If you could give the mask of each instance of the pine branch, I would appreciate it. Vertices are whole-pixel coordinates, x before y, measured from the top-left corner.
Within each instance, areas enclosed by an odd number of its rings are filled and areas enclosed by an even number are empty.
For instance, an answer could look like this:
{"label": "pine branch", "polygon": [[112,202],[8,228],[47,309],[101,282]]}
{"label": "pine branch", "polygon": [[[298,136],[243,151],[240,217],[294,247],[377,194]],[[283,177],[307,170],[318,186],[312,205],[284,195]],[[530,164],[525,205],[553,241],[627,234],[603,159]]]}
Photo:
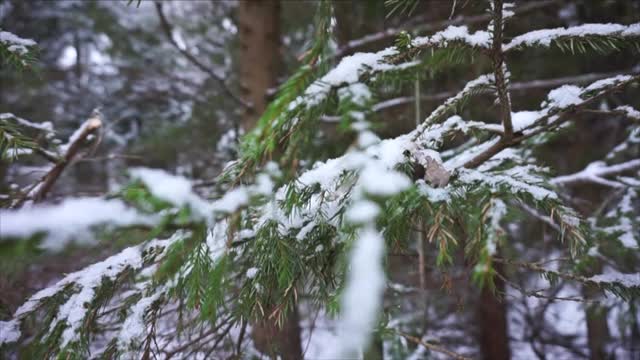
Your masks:
{"label": "pine branch", "polygon": [[532,31],[515,37],[508,43],[503,46],[503,50],[506,52],[523,49],[527,47],[540,46],[547,47],[553,43],[564,50],[585,52],[589,48],[602,52],[606,50],[616,50],[625,45],[637,45],[640,38],[640,23],[630,24],[631,25],[609,24],[587,24],[566,28],[544,29]]}
{"label": "pine branch", "polygon": [[636,273],[630,274],[620,274],[620,273],[608,275],[605,274],[586,277],[548,269],[536,263],[516,261],[508,259],[498,258],[493,258],[493,261],[526,269],[542,274],[546,278],[553,284],[557,283],[558,279],[563,279],[571,281],[575,281],[584,284],[592,284],[612,293],[617,296],[627,301],[630,301],[640,296],[640,274]]}
{"label": "pine branch", "polygon": [[[414,26],[407,28],[390,28],[377,33],[367,35],[358,39],[351,40],[345,45],[337,50],[333,58],[341,58],[347,54],[356,52],[373,44],[386,40],[396,38],[404,31],[408,31],[412,33],[426,33],[432,31],[436,31],[450,26],[479,24],[491,20],[492,14],[480,14],[482,15],[460,16],[449,20],[432,22],[420,21]],[[541,1],[527,2],[515,8],[514,11],[516,15],[520,15],[558,5],[563,1],[555,0],[543,0]]]}
{"label": "pine branch", "polygon": [[[543,115],[526,128],[522,130],[522,134],[507,140],[503,138],[491,145],[488,149],[477,155],[472,159],[465,163],[464,167],[469,168],[477,167],[504,149],[517,145],[530,138],[541,133],[547,132],[555,128],[564,122],[569,120],[568,116],[583,108],[587,107],[596,101],[629,84],[640,80],[640,75],[624,77],[624,80],[616,81],[620,77],[606,79],[595,82],[591,86],[597,85],[595,89],[588,87],[581,90],[581,96],[586,96],[579,103],[575,103],[564,107],[555,107],[553,103],[543,111]],[[605,86],[602,89],[597,87],[602,84],[607,85],[607,80],[613,80],[613,85]],[[595,94],[588,93],[595,90]],[[547,122],[552,118],[553,122]]]}
{"label": "pine branch", "polygon": [[[638,70],[631,69],[622,72],[602,73],[595,73],[571,76],[521,82],[513,82],[509,84],[509,89],[512,94],[517,93],[521,94],[526,93],[528,90],[554,88],[566,84],[581,84],[590,82],[623,74],[637,74]],[[381,112],[392,108],[415,103],[415,98],[411,96],[403,96],[382,101],[373,105],[371,109],[375,112]],[[445,100],[453,96],[457,93],[453,91],[447,91],[438,93],[421,95],[420,102],[433,102]],[[336,122],[340,120],[338,116],[324,116],[322,121],[332,122]],[[622,113],[622,110],[617,110],[612,113]]]}

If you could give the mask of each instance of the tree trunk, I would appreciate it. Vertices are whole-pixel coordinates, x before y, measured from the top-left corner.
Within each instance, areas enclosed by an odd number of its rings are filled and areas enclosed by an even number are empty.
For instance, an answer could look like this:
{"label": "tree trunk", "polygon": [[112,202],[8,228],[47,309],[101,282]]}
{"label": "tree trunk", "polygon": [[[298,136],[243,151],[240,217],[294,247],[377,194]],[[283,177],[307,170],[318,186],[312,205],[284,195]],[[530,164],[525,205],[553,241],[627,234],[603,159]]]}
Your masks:
{"label": "tree trunk", "polygon": [[275,321],[266,319],[262,322],[253,324],[253,329],[252,336],[256,349],[273,358],[280,358],[284,360],[297,360],[303,358],[302,353],[298,311],[295,306],[287,315],[285,322],[281,328],[276,325]]}
{"label": "tree trunk", "polygon": [[[240,2],[238,9],[239,37],[240,44],[239,57],[241,92],[243,99],[252,104],[251,108],[244,111],[241,121],[241,128],[246,132],[250,131],[266,108],[268,90],[277,85],[277,78],[280,65],[280,4],[278,0],[249,0]],[[252,335],[256,348],[263,353],[275,358],[279,357],[285,360],[302,359],[302,353],[298,312],[295,306],[287,315],[285,322],[282,327],[277,326],[274,320],[265,319],[260,322],[252,324]]]}
{"label": "tree trunk", "polygon": [[248,131],[254,127],[258,118],[266,108],[268,90],[276,85],[277,78],[280,65],[280,26],[279,22],[280,4],[278,0],[248,0],[239,2],[238,13],[240,48],[239,57],[239,69],[241,92],[244,99],[252,104],[252,108],[245,111],[242,118],[241,125],[244,131]]}
{"label": "tree trunk", "polygon": [[[477,310],[479,325],[479,340],[483,360],[506,360],[510,359],[510,352],[508,332],[507,313],[507,307],[505,302],[499,299],[497,294],[504,293],[505,287],[504,281],[498,277],[494,277],[495,289],[495,294],[486,286],[483,287],[480,297]],[[494,263],[493,265],[496,272],[503,274],[503,268],[502,264]]]}
{"label": "tree trunk", "polygon": [[[609,330],[607,320],[608,313],[606,308],[597,303],[592,303],[587,305],[585,311],[588,343],[590,358],[592,360],[603,360],[608,359],[607,354],[607,344],[609,340]],[[584,298],[588,300],[597,300],[602,298],[603,292],[597,286],[585,284],[582,290]],[[602,272],[602,264],[598,263],[592,273],[587,274],[590,276]]]}

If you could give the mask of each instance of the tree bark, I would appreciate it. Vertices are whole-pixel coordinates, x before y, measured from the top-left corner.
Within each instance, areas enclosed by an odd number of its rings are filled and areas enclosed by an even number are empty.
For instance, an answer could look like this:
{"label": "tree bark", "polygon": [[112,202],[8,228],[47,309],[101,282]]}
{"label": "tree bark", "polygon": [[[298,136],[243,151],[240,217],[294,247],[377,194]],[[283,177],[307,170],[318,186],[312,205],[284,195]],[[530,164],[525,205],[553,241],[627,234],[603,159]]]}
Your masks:
{"label": "tree bark", "polygon": [[275,321],[267,319],[261,322],[253,324],[252,338],[257,349],[263,353],[273,358],[280,358],[284,360],[297,360],[303,358],[302,351],[299,321],[299,315],[296,306],[287,314],[285,322],[282,327],[278,327]]}
{"label": "tree bark", "polygon": [[[586,305],[585,311],[589,352],[591,360],[605,360],[610,358],[607,355],[607,343],[609,342],[610,336],[607,320],[608,313],[607,308],[596,302]],[[590,300],[599,300],[603,298],[603,291],[594,285],[584,284],[582,290],[584,298]],[[597,263],[592,271],[586,275],[591,276],[602,272],[602,263]]]}
{"label": "tree bark", "polygon": [[239,53],[239,69],[241,92],[242,98],[253,106],[244,112],[241,122],[241,126],[245,132],[253,128],[257,120],[267,106],[267,91],[276,85],[277,77],[280,66],[280,4],[278,0],[246,0],[239,3],[238,14],[240,48]]}
{"label": "tree bark", "polygon": [[[245,110],[241,119],[240,126],[246,133],[256,126],[257,121],[266,108],[268,101],[268,90],[277,85],[277,78],[280,67],[280,2],[276,0],[247,0],[239,2],[238,11],[239,35],[240,48],[239,53],[239,73],[242,99],[251,104],[250,108]],[[295,305],[292,310],[286,315],[286,319],[282,327],[278,326],[274,319],[268,319],[252,324],[252,335],[256,348],[261,352],[274,358],[279,357],[284,360],[302,359],[302,352],[298,311]]]}
{"label": "tree bark", "polygon": [[[506,302],[500,300],[496,294],[504,293],[505,287],[504,281],[498,277],[494,277],[495,290],[495,294],[486,286],[483,287],[478,305],[477,312],[479,324],[479,340],[483,360],[507,360],[511,357],[510,352],[508,332],[507,311]],[[503,274],[503,265],[499,263],[494,263],[493,265],[496,272]]]}

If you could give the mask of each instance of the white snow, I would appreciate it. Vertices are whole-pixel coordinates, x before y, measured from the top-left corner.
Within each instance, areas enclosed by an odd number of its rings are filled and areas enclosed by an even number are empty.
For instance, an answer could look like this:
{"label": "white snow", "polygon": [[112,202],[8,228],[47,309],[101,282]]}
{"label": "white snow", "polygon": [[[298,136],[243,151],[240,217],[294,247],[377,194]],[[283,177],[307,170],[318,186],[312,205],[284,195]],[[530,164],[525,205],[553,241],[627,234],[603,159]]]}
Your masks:
{"label": "white snow", "polygon": [[255,193],[262,195],[272,195],[273,191],[275,185],[270,176],[266,174],[262,173],[256,176],[256,183],[253,189],[254,189]]}
{"label": "white snow", "polygon": [[609,234],[617,234],[619,240],[626,249],[638,249],[640,246],[640,235],[634,225],[633,216],[634,218],[634,212],[633,201],[638,195],[637,191],[632,188],[628,188],[617,205],[606,214],[606,217],[617,221],[612,225],[600,229]]}
{"label": "white snow", "polygon": [[374,133],[370,131],[361,131],[358,135],[358,140],[357,138],[358,146],[363,149],[380,142],[380,138]]}
{"label": "white snow", "polygon": [[576,105],[582,103],[584,100],[580,97],[582,93],[582,89],[580,87],[572,85],[565,85],[550,91],[548,94],[548,106],[550,107],[565,108],[571,105]]}
{"label": "white snow", "polygon": [[0,27],[0,43],[6,46],[9,51],[22,55],[26,54],[29,50],[28,48],[36,45],[35,40],[22,38],[10,32],[3,31]]}
{"label": "white snow", "polygon": [[448,190],[444,188],[435,188],[428,186],[424,180],[421,179],[417,181],[418,188],[422,194],[428,198],[430,202],[434,203],[441,202],[450,202],[450,195]]}
{"label": "white snow", "polygon": [[391,47],[375,53],[357,53],[343,58],[338,65],[322,77],[314,82],[305,90],[304,97],[298,99],[292,103],[292,108],[302,102],[306,103],[308,107],[316,105],[325,99],[331,89],[345,84],[349,86],[351,91],[355,91],[360,100],[364,96],[370,95],[360,86],[351,87],[349,85],[353,85],[359,82],[359,76],[366,71],[385,71],[397,68],[398,66],[383,62],[385,57],[395,55],[398,53],[395,48]]}
{"label": "white snow", "polygon": [[[237,187],[226,192],[223,197],[219,199],[214,202],[212,207],[214,211],[218,212],[227,213],[232,213],[238,210],[242,206],[246,205],[249,200],[249,195],[247,189],[243,187]],[[263,191],[266,187],[264,185],[262,189]]]}
{"label": "white snow", "polygon": [[11,113],[0,113],[0,120],[6,121],[9,120],[15,120],[19,124],[23,126],[47,132],[53,132],[53,125],[50,121],[40,123],[36,123],[19,117]]}
{"label": "white snow", "polygon": [[622,33],[621,35],[624,36],[630,36],[628,37],[635,36],[640,36],[640,23],[635,23],[628,26],[627,27]]}
{"label": "white snow", "polygon": [[160,297],[164,295],[164,289],[161,289],[148,296],[140,298],[133,306],[130,313],[125,320],[118,335],[118,347],[123,350],[127,349],[133,343],[138,341],[147,333],[147,325],[144,319],[145,314],[148,312],[152,304],[157,301]]}
{"label": "white snow", "polygon": [[[132,247],[124,250],[120,253],[109,258],[104,261],[94,264],[65,278],[69,283],[73,282],[79,288],[79,292],[72,295],[60,308],[53,322],[50,331],[53,331],[58,322],[62,321],[66,322],[67,326],[63,332],[60,346],[63,347],[73,341],[77,340],[77,332],[82,324],[87,312],[86,304],[90,303],[95,295],[95,291],[101,284],[103,277],[113,279],[122,272],[125,268],[130,267],[136,269],[142,266],[142,260],[140,248]],[[70,282],[72,275],[75,275]]]}
{"label": "white snow", "polygon": [[14,319],[9,321],[0,321],[0,346],[6,343],[11,343],[15,342],[20,338],[21,334],[18,321]]}
{"label": "white snow", "polygon": [[214,262],[216,261],[227,252],[228,234],[229,227],[227,219],[222,219],[209,228],[207,233],[206,244],[206,248],[209,252],[209,256]]}
{"label": "white snow", "polygon": [[628,25],[610,24],[587,24],[566,28],[542,29],[529,32],[515,37],[509,43],[504,45],[503,49],[507,51],[514,48],[524,46],[532,46],[536,45],[549,46],[553,40],[563,37],[607,36],[620,36],[624,37],[637,36],[639,23]]}
{"label": "white snow", "polygon": [[377,217],[381,210],[379,206],[375,202],[368,200],[359,200],[350,206],[345,215],[347,220],[348,221],[356,224],[372,222]]}
{"label": "white snow", "polygon": [[630,106],[626,105],[622,106],[619,106],[614,109],[614,111],[619,111],[625,113],[626,116],[632,119],[639,120],[640,120],[640,111],[637,110]]}
{"label": "white snow", "polygon": [[496,80],[493,74],[484,74],[468,82],[463,89],[454,96],[448,99],[434,110],[423,122],[418,128],[418,133],[423,133],[426,127],[432,125],[433,121],[441,116],[455,104],[470,94],[483,88],[486,88]]}
{"label": "white snow", "polygon": [[565,175],[556,177],[550,180],[550,183],[555,184],[559,184],[579,182],[592,182],[615,188],[621,187],[624,185],[617,181],[605,179],[605,176],[616,174],[634,169],[640,167],[640,159],[635,159],[618,164],[608,165],[603,161],[595,161],[589,164],[582,170],[573,174]]}
{"label": "white snow", "polygon": [[190,181],[183,177],[170,174],[163,170],[138,167],[130,169],[129,173],[132,178],[140,180],[149,190],[153,196],[177,206],[189,205],[193,210],[197,212],[197,215],[205,217],[209,215],[208,204],[192,191],[192,185]]}
{"label": "white snow", "polygon": [[499,186],[508,186],[512,191],[517,192],[528,193],[535,199],[539,201],[546,199],[555,199],[558,197],[556,193],[545,188],[522,181],[513,176],[513,174],[504,174],[496,173],[486,174],[476,170],[460,168],[459,181],[470,184],[478,182],[484,183],[497,192]]}
{"label": "white snow", "polygon": [[622,82],[628,81],[632,79],[632,76],[628,75],[619,75],[607,78],[596,81],[589,85],[584,89],[585,92],[589,92],[599,90],[616,84]]}
{"label": "white snow", "polygon": [[520,111],[518,112],[512,113],[512,122],[514,131],[521,131],[530,126],[533,125],[536,120],[541,117],[540,112],[536,111]]}
{"label": "white snow", "polygon": [[454,26],[452,25],[441,31],[436,33],[430,37],[429,36],[416,38],[412,41],[412,45],[417,47],[440,46],[447,46],[451,42],[456,41],[463,42],[472,46],[484,48],[489,48],[491,45],[491,36],[489,32],[485,31],[478,31],[472,34],[470,34],[466,26]]}
{"label": "white snow", "polygon": [[302,240],[307,236],[309,232],[313,230],[317,224],[317,222],[313,220],[312,220],[307,223],[307,224],[300,228],[300,230],[296,236],[297,241],[298,240]]}
{"label": "white snow", "polygon": [[[536,120],[544,116],[544,113],[540,111],[520,111],[516,112],[512,112],[511,114],[513,130],[516,132],[522,131],[528,128],[534,124]],[[503,124],[483,124],[475,126],[482,129],[491,130],[497,132],[504,132]]]}
{"label": "white snow", "polygon": [[349,358],[360,355],[368,343],[372,332],[377,323],[382,301],[385,285],[385,274],[382,265],[382,257],[384,253],[384,239],[374,228],[368,227],[360,231],[350,257],[350,266],[346,287],[342,295],[340,319],[337,326],[339,337],[339,341],[337,345],[337,356]]}
{"label": "white snow", "polygon": [[84,235],[93,226],[105,224],[120,226],[127,226],[139,224],[152,225],[158,220],[156,216],[142,214],[119,200],[107,200],[100,198],[70,198],[57,205],[46,205],[27,207],[16,210],[0,210],[0,239],[5,239],[9,237],[25,238],[39,232],[46,232],[47,234],[42,246],[51,249],[59,249],[70,237]]}
{"label": "white snow", "polygon": [[[71,286],[76,291],[60,307],[51,324],[50,331],[57,327],[58,323],[63,322],[67,325],[62,334],[60,347],[63,347],[70,343],[79,340],[77,331],[83,324],[88,308],[84,306],[93,300],[96,291],[101,285],[104,278],[113,280],[128,268],[135,270],[140,269],[143,265],[142,253],[147,249],[161,247],[165,249],[174,242],[182,238],[184,232],[178,232],[170,238],[165,240],[153,240],[141,245],[127,248],[103,261],[95,263],[83,269],[67,275],[55,284],[40,291],[33,295],[21,306],[15,312],[14,319],[0,325],[6,330],[10,330],[6,336],[0,336],[0,346],[4,342],[17,341],[20,335],[19,330],[19,323],[44,300]],[[157,260],[164,254],[160,253],[156,256]]]}
{"label": "white snow", "polygon": [[497,233],[503,231],[500,225],[500,222],[507,212],[507,208],[505,203],[499,199],[495,198],[491,200],[491,207],[488,216],[491,230],[489,230],[486,247],[490,256],[496,254],[498,235],[497,237]]}
{"label": "white snow", "polygon": [[14,158],[25,155],[31,155],[33,152],[33,150],[29,148],[10,148],[6,150],[6,155],[10,158]]}
{"label": "white snow", "polygon": [[626,287],[640,287],[640,273],[628,273],[628,274],[611,271],[611,272],[603,274],[593,276],[587,279],[588,280],[599,283],[618,283]]}
{"label": "white snow", "polygon": [[406,189],[411,185],[411,181],[406,175],[396,171],[386,169],[381,166],[372,164],[366,167],[360,174],[359,183],[365,192],[372,195],[389,196],[394,195]]}
{"label": "white snow", "polygon": [[371,99],[372,95],[370,90],[367,85],[360,82],[355,82],[346,87],[338,89],[338,96],[341,100],[347,98],[348,98],[354,103],[361,106],[365,106],[367,102]]}
{"label": "white snow", "polygon": [[247,278],[251,279],[255,278],[259,271],[259,269],[254,267],[247,269],[246,274]]}

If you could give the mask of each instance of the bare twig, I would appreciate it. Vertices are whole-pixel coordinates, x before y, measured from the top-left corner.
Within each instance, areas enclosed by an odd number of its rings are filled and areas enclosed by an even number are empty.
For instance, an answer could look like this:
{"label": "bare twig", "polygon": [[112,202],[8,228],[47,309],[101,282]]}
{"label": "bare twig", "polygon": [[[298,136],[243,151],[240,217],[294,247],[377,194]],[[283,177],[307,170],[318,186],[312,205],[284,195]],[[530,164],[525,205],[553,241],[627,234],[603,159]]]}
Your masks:
{"label": "bare twig", "polygon": [[548,216],[541,214],[535,209],[530,207],[524,203],[522,202],[517,202],[517,205],[525,212],[539,220],[548,225],[557,232],[562,233],[562,230],[559,225],[552,221],[552,219]]}

